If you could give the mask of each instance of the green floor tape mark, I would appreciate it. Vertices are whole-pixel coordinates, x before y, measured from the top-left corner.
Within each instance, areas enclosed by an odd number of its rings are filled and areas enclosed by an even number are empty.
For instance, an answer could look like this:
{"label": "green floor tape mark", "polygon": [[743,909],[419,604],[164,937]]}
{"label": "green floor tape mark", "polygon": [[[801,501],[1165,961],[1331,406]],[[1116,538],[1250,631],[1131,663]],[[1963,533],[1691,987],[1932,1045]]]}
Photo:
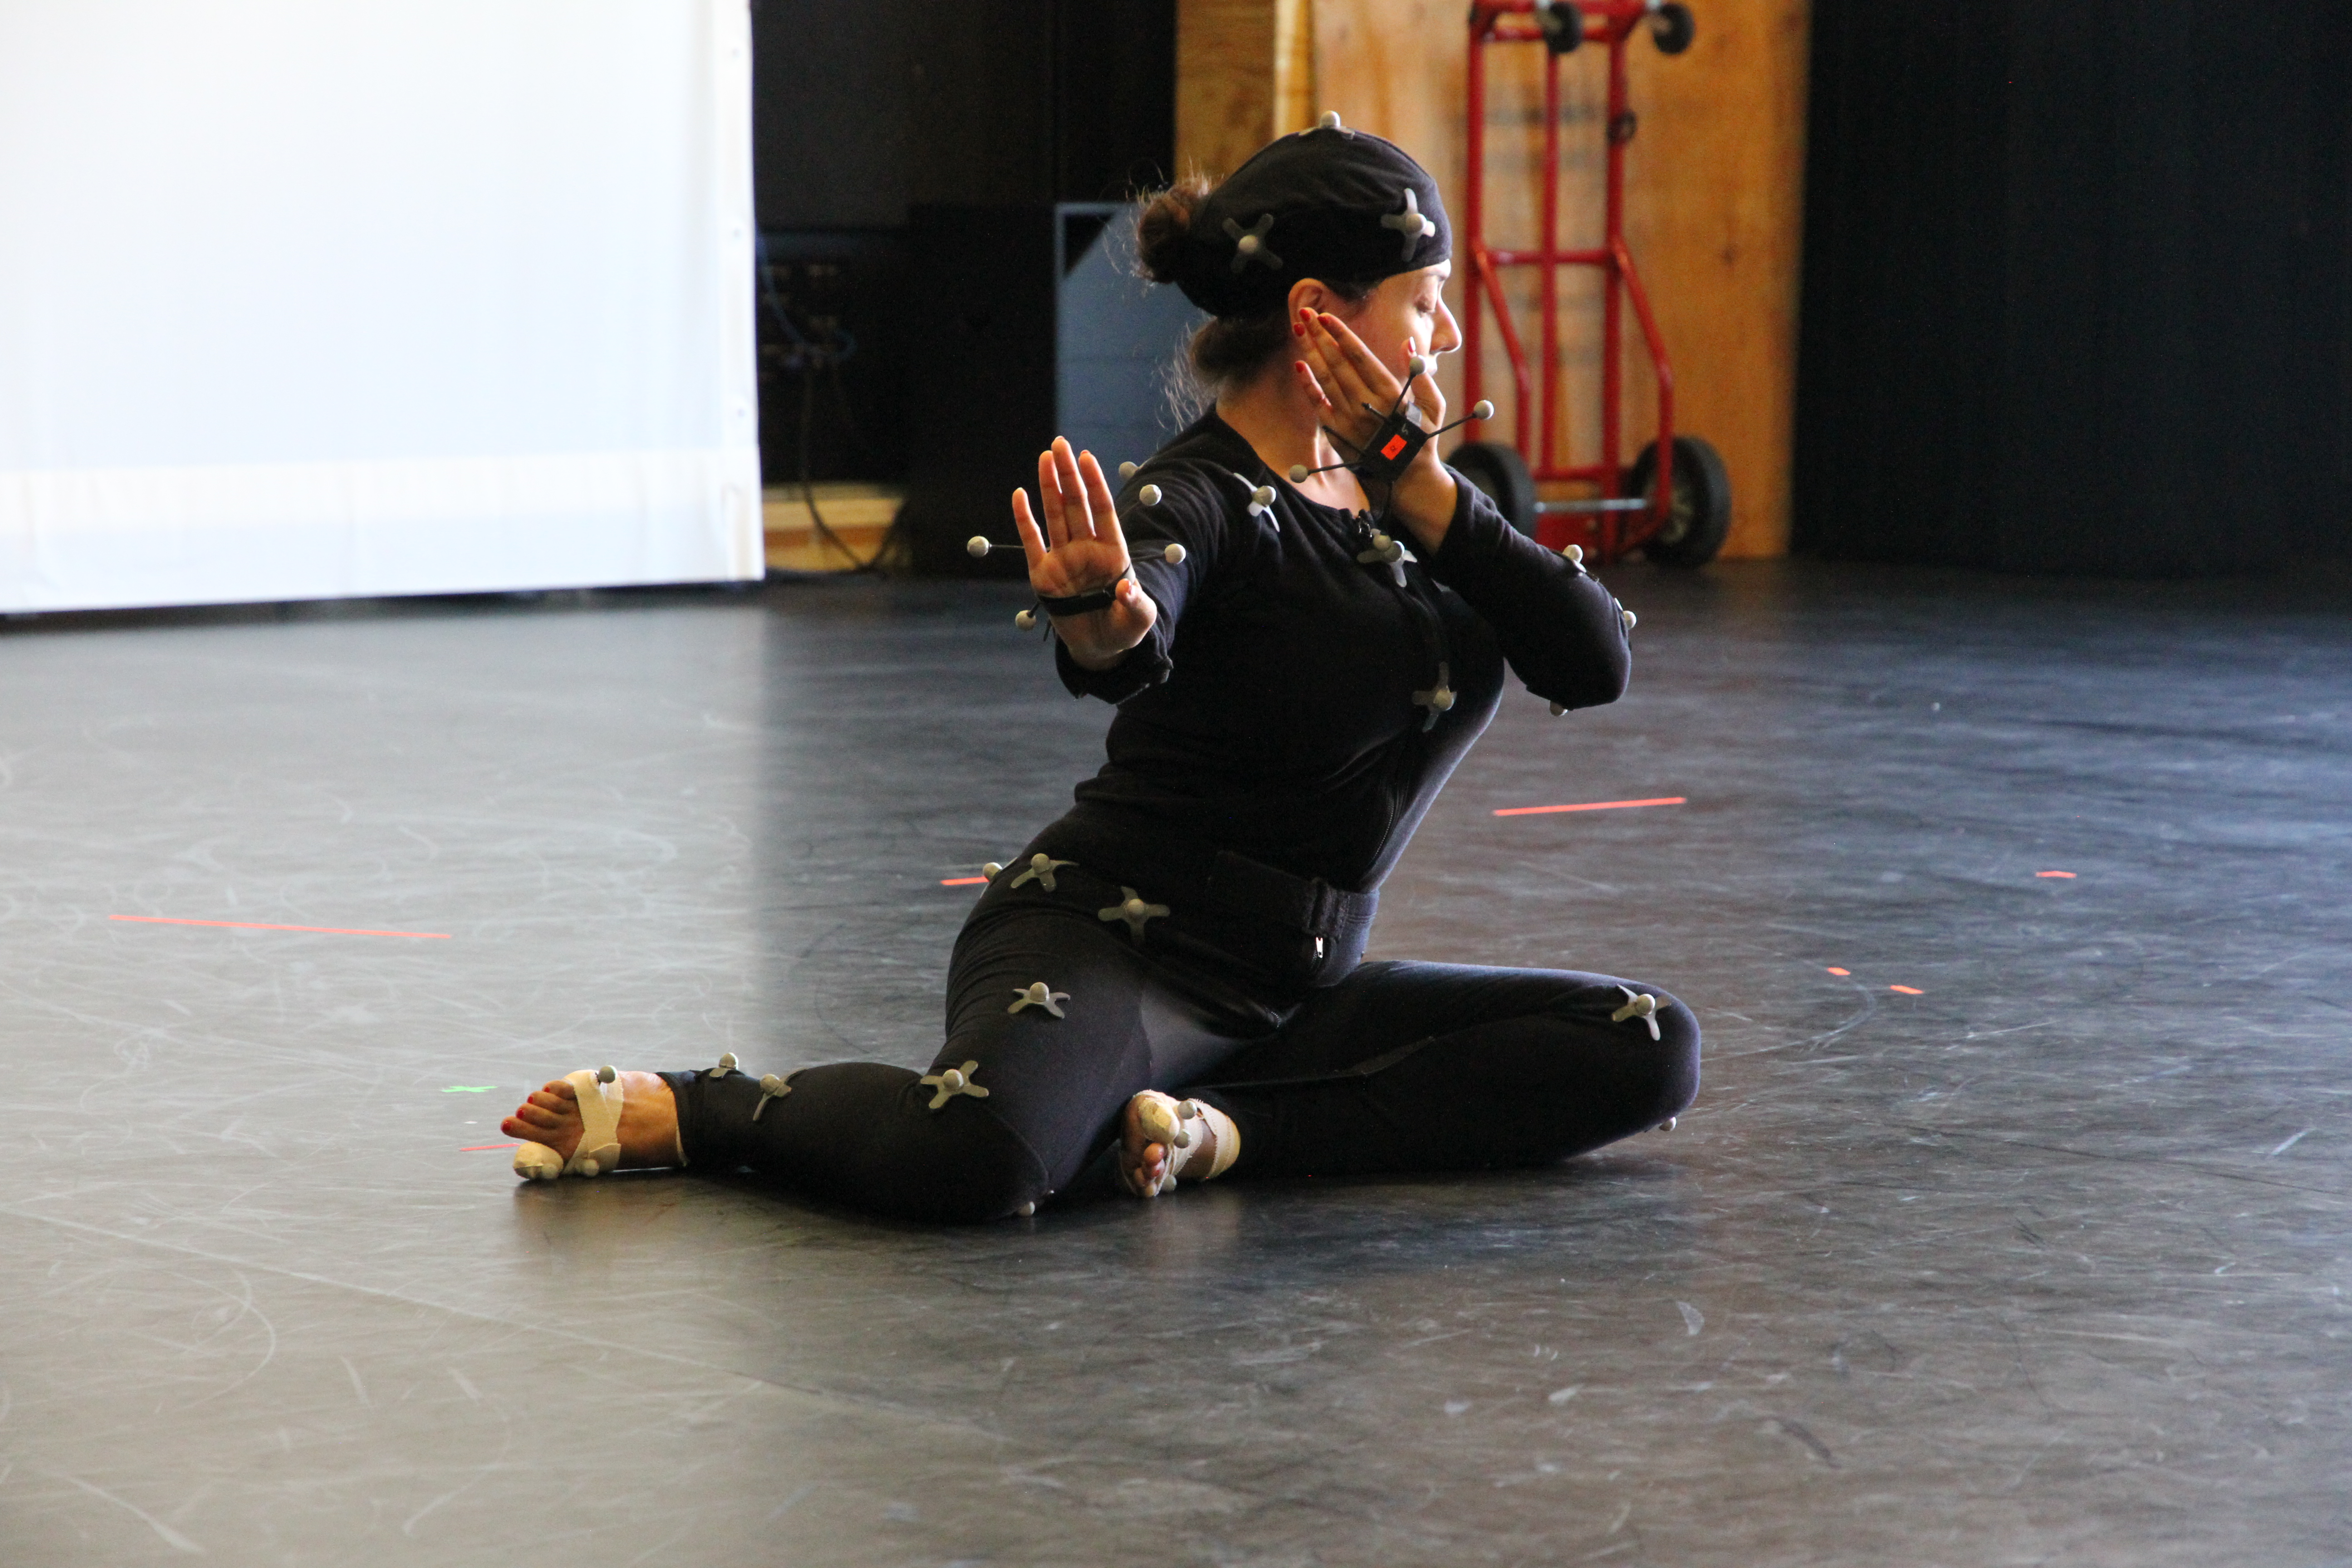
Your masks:
{"label": "green floor tape mark", "polygon": [[459,1092],[482,1093],[490,1091],[498,1086],[469,1086],[459,1085],[445,1087],[442,1092],[447,1093]]}

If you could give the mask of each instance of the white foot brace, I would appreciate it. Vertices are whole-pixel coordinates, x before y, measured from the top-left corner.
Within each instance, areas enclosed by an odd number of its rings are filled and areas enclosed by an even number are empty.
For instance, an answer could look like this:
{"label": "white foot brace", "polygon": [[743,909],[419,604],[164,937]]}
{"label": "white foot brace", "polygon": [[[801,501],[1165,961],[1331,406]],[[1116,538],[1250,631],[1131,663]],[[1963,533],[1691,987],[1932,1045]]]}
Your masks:
{"label": "white foot brace", "polygon": [[614,1068],[609,1066],[595,1069],[583,1069],[566,1075],[565,1080],[574,1088],[583,1131],[576,1151],[568,1162],[548,1146],[526,1142],[518,1146],[512,1162],[516,1173],[528,1181],[551,1181],[562,1175],[593,1177],[617,1168],[621,1151],[616,1131],[625,1097]]}
{"label": "white foot brace", "polygon": [[[1147,1142],[1161,1143],[1169,1151],[1162,1175],[1155,1184],[1143,1182],[1127,1167],[1124,1150],[1118,1168],[1120,1179],[1130,1194],[1150,1199],[1174,1186],[1181,1176],[1197,1181],[1213,1179],[1223,1173],[1237,1158],[1240,1143],[1238,1129],[1226,1114],[1198,1100],[1179,1100],[1162,1092],[1145,1090],[1129,1101]],[[1213,1140],[1213,1154],[1205,1144]]]}

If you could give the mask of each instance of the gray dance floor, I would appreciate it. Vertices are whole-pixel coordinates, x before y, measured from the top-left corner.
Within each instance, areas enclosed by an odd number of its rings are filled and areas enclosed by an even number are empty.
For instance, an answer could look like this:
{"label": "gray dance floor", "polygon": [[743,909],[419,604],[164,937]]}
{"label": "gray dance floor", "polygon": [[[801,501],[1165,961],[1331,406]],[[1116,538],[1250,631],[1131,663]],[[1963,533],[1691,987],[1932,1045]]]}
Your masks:
{"label": "gray dance floor", "polygon": [[[1016,847],[1093,763],[1106,710],[1063,696],[1006,589],[843,584],[12,622],[0,628],[0,1062],[10,1084],[0,1250],[0,1561],[12,1564],[2267,1564],[2352,1563],[2352,1312],[2347,1312],[2352,597],[2310,584],[2104,587],[1754,564],[1608,575],[1642,616],[1635,690],[1617,708],[1557,721],[1520,693],[1444,796],[1389,889],[1374,954],[1638,971],[1676,985],[1707,1028],[1706,1084],[1680,1129],[1538,1173],[1213,1186],[956,1232],[880,1224],[724,1180],[640,1176],[520,1189],[495,1123],[528,1087],[570,1068],[927,1058],[948,944],[971,890],[941,884]],[[1497,808],[1681,796],[1686,805],[1498,817]]]}

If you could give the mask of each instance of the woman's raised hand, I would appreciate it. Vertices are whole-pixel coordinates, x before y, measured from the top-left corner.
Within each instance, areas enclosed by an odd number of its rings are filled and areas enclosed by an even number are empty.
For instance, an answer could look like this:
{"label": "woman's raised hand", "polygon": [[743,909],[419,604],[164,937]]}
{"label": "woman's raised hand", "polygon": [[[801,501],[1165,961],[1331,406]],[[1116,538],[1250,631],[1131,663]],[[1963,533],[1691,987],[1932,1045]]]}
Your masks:
{"label": "woman's raised hand", "polygon": [[[1405,384],[1339,316],[1302,308],[1297,313],[1299,346],[1294,373],[1316,410],[1319,422],[1342,438],[1350,458],[1362,451],[1397,402]],[[1434,550],[1442,541],[1454,510],[1455,488],[1438,457],[1434,441],[1426,446],[1398,482],[1392,508],[1422,544]],[[1424,430],[1436,431],[1444,424],[1445,402],[1433,374],[1412,377],[1410,393]]]}
{"label": "woman's raised hand", "polygon": [[1108,587],[1114,595],[1112,604],[1103,610],[1053,617],[1055,632],[1081,667],[1108,668],[1142,640],[1157,621],[1158,606],[1129,574],[1129,557],[1109,488],[1092,453],[1074,454],[1066,439],[1057,437],[1038,462],[1038,489],[1044,526],[1033,513],[1025,491],[1016,489],[1011,498],[1014,520],[1025,553],[1031,586],[1042,597],[1066,597]]}

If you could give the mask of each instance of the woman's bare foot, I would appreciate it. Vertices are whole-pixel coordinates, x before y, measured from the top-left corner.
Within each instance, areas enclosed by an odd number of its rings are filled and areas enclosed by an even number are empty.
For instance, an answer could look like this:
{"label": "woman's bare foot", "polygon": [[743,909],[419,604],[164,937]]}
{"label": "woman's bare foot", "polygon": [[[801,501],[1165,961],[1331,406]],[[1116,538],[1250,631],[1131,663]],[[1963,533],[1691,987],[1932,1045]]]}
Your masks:
{"label": "woman's bare foot", "polygon": [[1181,1123],[1190,1141],[1180,1152],[1153,1132],[1155,1121],[1163,1133],[1167,1124],[1149,1110],[1158,1100],[1165,1110],[1167,1098],[1146,1091],[1130,1098],[1122,1115],[1122,1145],[1119,1159],[1121,1174],[1128,1190],[1138,1195],[1154,1195],[1176,1184],[1170,1177],[1171,1163],[1193,1173],[1192,1180],[1206,1179],[1206,1173],[1220,1170],[1219,1150],[1215,1122],[1223,1119],[1206,1114],[1195,1115]]}
{"label": "woman's bare foot", "polygon": [[[670,1166],[683,1163],[674,1095],[667,1082],[654,1073],[632,1071],[618,1074],[625,1099],[617,1131],[621,1169]],[[558,1078],[530,1095],[500,1126],[506,1135],[546,1146],[568,1162],[577,1148],[583,1131],[573,1085]]]}

